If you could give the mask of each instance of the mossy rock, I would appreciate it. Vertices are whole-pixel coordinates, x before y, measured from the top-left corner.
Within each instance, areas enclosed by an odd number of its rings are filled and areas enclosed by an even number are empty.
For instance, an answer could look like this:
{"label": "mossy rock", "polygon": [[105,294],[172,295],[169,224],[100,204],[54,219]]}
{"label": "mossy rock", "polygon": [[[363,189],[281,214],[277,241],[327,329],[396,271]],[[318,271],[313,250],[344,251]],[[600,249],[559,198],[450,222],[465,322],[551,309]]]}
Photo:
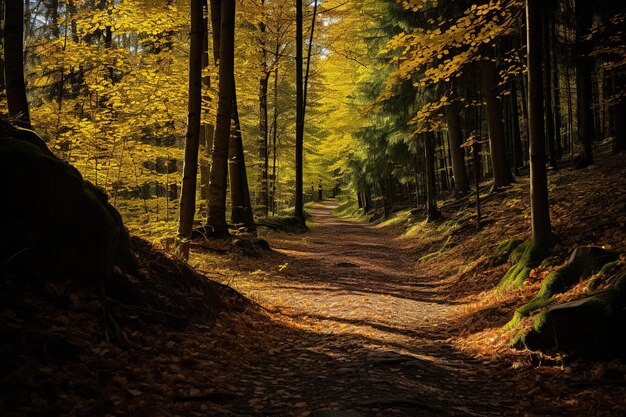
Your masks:
{"label": "mossy rock", "polygon": [[611,356],[623,354],[626,346],[626,315],[624,310],[625,304],[624,295],[613,289],[578,300],[553,306],[539,316],[531,331],[523,337],[523,344],[532,350],[553,351],[589,356]]}
{"label": "mossy rock", "polygon": [[608,262],[613,262],[619,258],[618,252],[608,251],[600,247],[588,246],[576,248],[572,253],[568,262],[562,267],[554,271],[547,276],[544,281],[541,288],[532,300],[516,310],[513,317],[505,327],[509,329],[514,327],[518,324],[522,317],[527,316],[551,303],[554,295],[565,292],[569,288],[578,283],[581,277],[591,274],[599,269]]}
{"label": "mossy rock", "polygon": [[[622,271],[616,278],[608,289],[599,293],[574,301],[553,306],[540,312],[534,316],[532,329],[528,331],[521,330],[512,338],[511,343],[515,348],[529,348],[534,350],[555,351],[577,355],[600,357],[625,356],[626,352],[626,271]],[[524,313],[528,314],[541,308],[542,300],[536,299],[525,306],[526,310],[518,309],[509,325],[519,322]],[[551,302],[551,299],[542,301]]]}
{"label": "mossy rock", "polygon": [[102,290],[107,286],[115,285],[112,278],[136,271],[136,259],[131,247],[129,234],[124,227],[119,213],[108,203],[106,193],[85,181],[75,168],[54,156],[39,137],[32,131],[14,128],[3,121],[0,125],[0,175],[6,179],[3,189],[5,198],[0,206],[0,258],[11,275],[20,279],[39,280],[60,280],[71,279],[94,286]]}
{"label": "mossy rock", "polygon": [[619,257],[619,253],[613,251],[609,251],[599,247],[589,246],[585,246],[576,248],[565,265],[549,274],[544,281],[541,288],[536,297],[544,299],[563,292],[575,285],[579,282],[581,278],[592,274],[600,269],[607,264],[616,261]]}
{"label": "mossy rock", "polygon": [[500,265],[507,261],[511,255],[514,250],[522,244],[523,244],[523,240],[515,238],[511,238],[506,240],[499,243],[490,258],[490,263],[493,265]]}

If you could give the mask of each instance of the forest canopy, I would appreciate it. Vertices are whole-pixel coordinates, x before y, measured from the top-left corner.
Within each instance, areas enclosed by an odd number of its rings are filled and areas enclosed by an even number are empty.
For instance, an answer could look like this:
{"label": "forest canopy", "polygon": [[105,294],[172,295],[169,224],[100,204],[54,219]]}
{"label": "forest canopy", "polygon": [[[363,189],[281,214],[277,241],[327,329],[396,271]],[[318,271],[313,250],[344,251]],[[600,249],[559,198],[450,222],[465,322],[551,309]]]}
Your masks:
{"label": "forest canopy", "polygon": [[[513,174],[527,163],[529,142],[525,3],[519,0],[460,2],[370,0],[362,1],[304,1],[300,33],[304,52],[297,57],[296,3],[282,0],[235,1],[233,65],[236,93],[234,130],[241,139],[249,193],[255,216],[290,215],[301,194],[307,202],[343,189],[351,189],[366,211],[381,207],[385,216],[397,205],[420,206],[426,200],[429,165],[433,165],[433,195],[467,195],[472,181],[493,177],[495,187],[512,183]],[[218,110],[219,26],[219,2],[199,2],[196,10],[190,1],[116,0],[50,0],[24,3],[24,71],[31,123],[57,155],[75,165],[88,180],[105,190],[133,229],[156,236],[175,233],[180,194],[190,97],[190,16],[202,9],[201,103],[196,221],[206,215],[215,121]],[[552,1],[540,9],[544,62],[542,70],[546,145],[550,165],[567,155],[581,167],[593,161],[592,144],[603,143],[617,150],[623,148],[623,77],[626,56],[621,28],[625,17],[618,4],[596,5],[586,0]],[[303,177],[297,175],[297,136],[303,137]],[[423,144],[432,142],[433,162],[425,161]],[[298,94],[297,69],[306,79],[301,85],[307,97]],[[478,157],[465,144],[476,143]],[[6,96],[3,92],[0,105],[7,110]],[[296,114],[304,98],[303,116]],[[298,117],[304,121],[299,136]]]}

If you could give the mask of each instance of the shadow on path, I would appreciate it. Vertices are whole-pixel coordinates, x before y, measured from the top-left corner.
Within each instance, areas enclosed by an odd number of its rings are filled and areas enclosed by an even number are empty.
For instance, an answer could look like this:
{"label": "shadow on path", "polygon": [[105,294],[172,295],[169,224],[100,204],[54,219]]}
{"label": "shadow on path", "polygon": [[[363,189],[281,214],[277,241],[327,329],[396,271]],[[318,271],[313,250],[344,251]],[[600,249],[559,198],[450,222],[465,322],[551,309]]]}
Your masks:
{"label": "shadow on path", "polygon": [[[336,206],[333,202],[322,202],[311,209],[313,224],[310,233],[299,235],[272,234],[267,238],[277,253],[246,265],[233,261],[229,267],[239,290],[261,304],[271,313],[272,318],[256,329],[270,339],[273,347],[257,356],[253,364],[242,365],[240,383],[250,383],[253,388],[248,395],[258,400],[258,415],[287,415],[308,416],[311,411],[320,408],[357,410],[364,415],[383,416],[479,415],[484,416],[515,415],[514,406],[516,402],[510,384],[500,379],[508,372],[494,365],[484,364],[452,348],[446,341],[451,336],[449,315],[456,305],[438,291],[439,277],[422,277],[415,268],[416,254],[399,242],[391,231],[370,224],[334,217],[331,213]],[[245,407],[244,403],[234,402],[242,407],[236,415],[248,415]],[[279,264],[284,265],[279,272],[275,267]]]}

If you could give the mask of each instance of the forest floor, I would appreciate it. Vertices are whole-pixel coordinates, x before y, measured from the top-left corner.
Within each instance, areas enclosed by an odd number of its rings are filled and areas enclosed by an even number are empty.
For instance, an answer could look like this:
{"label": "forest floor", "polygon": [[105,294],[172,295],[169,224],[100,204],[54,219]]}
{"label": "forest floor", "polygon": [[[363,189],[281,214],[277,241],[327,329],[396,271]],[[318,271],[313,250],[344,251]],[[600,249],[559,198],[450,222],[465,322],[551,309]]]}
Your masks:
{"label": "forest floor", "polygon": [[223,272],[231,285],[267,309],[273,319],[265,333],[271,340],[271,348],[246,375],[243,385],[258,386],[260,391],[248,400],[259,415],[294,415],[305,416],[318,409],[358,410],[367,415],[511,415],[518,400],[511,381],[502,380],[504,369],[496,363],[486,363],[464,355],[448,343],[451,313],[456,305],[440,292],[438,278],[420,275],[416,268],[414,249],[397,239],[397,230],[333,216],[337,203],[325,202],[314,206],[310,211],[313,224],[308,234],[272,234],[269,238],[275,253],[258,258],[224,259],[221,265],[213,258],[205,264]]}
{"label": "forest floor", "polygon": [[[211,256],[200,248],[193,260],[199,270],[222,273],[223,281],[265,308],[272,320],[264,331],[272,346],[246,374],[245,385],[257,383],[260,391],[250,398],[251,411],[264,415],[306,415],[317,409],[357,410],[368,416],[408,415],[528,415],[607,416],[622,415],[626,408],[626,367],[620,362],[570,361],[508,347],[509,334],[502,329],[514,310],[532,297],[549,271],[562,264],[577,245],[589,244],[603,245],[620,250],[625,248],[626,187],[624,158],[617,157],[604,160],[604,164],[581,172],[566,170],[552,173],[550,182],[554,227],[561,241],[554,250],[549,267],[533,271],[525,289],[500,293],[493,290],[508,266],[490,264],[490,256],[498,242],[511,237],[528,238],[528,180],[523,178],[511,188],[483,203],[483,226],[477,233],[470,209],[444,213],[448,219],[434,225],[410,218],[407,212],[379,225],[333,215],[338,202],[327,201],[311,207],[311,232],[304,234],[270,233],[266,235],[274,251],[258,256]],[[564,297],[580,297],[580,289]]]}
{"label": "forest floor", "polygon": [[[553,222],[559,241],[548,267],[534,271],[523,289],[499,293],[492,291],[508,267],[489,262],[496,243],[511,237],[528,238],[528,179],[520,178],[519,183],[483,202],[483,227],[477,232],[471,207],[444,210],[444,220],[431,224],[402,212],[380,225],[336,216],[337,201],[326,201],[311,207],[311,231],[302,234],[264,233],[273,250],[231,252],[214,242],[195,240],[190,264],[204,276],[144,242],[136,241],[143,272],[131,280],[142,298],[132,301],[112,301],[111,315],[121,325],[121,340],[113,343],[104,338],[99,297],[68,282],[31,287],[18,280],[0,281],[0,414],[12,417],[39,416],[275,416],[279,417],[440,416],[614,416],[626,414],[626,367],[619,361],[564,360],[511,349],[503,327],[516,307],[526,302],[537,290],[542,277],[564,261],[576,245],[597,244],[623,251],[626,246],[626,162],[618,155],[582,172],[565,170],[550,175]],[[233,287],[246,297],[205,277]]]}

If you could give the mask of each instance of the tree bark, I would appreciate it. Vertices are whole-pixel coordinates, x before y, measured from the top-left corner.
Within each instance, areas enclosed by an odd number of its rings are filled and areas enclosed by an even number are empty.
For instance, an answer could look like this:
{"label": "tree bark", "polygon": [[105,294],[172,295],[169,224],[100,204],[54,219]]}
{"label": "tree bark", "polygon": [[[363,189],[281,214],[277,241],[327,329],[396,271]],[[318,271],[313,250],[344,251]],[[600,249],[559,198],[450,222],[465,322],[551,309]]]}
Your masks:
{"label": "tree bark", "polygon": [[557,26],[558,7],[554,7],[551,13],[552,24],[550,26],[550,35],[552,42],[552,75],[553,79],[552,83],[554,127],[557,159],[563,157],[563,148],[561,132],[562,123],[561,118],[560,80],[559,77],[558,40],[556,28]]}
{"label": "tree bark", "polygon": [[591,26],[592,20],[592,12],[588,4],[587,0],[576,0],[576,48],[577,52],[575,60],[577,98],[578,140],[582,148],[576,164],[577,168],[583,168],[594,163],[593,158],[592,144],[595,139],[594,117],[592,106],[593,102],[592,91],[593,76],[592,69],[592,58],[589,57],[589,51],[584,39]]}
{"label": "tree bark", "polygon": [[305,118],[307,101],[309,80],[310,72],[310,67],[312,55],[312,51],[317,14],[318,4],[318,0],[314,0],[314,7],[312,16],[312,20],[308,48],[306,62],[306,67],[303,84],[303,123]]}
{"label": "tree bark", "polygon": [[493,188],[496,189],[508,185],[514,182],[508,162],[506,158],[505,147],[505,141],[502,105],[497,96],[498,76],[496,65],[493,59],[493,52],[492,48],[488,48],[487,59],[481,62],[481,72],[483,95],[486,102],[487,121],[488,127],[490,150],[494,182]]}
{"label": "tree bark", "polygon": [[549,247],[551,240],[551,229],[548,196],[544,128],[543,124],[542,67],[541,9],[540,0],[527,0],[526,5],[527,20],[528,76],[528,96],[530,137],[529,143],[530,151],[530,183],[531,205],[531,217],[533,242],[541,247]]}
{"label": "tree bark", "polygon": [[189,80],[188,91],[189,95],[187,128],[185,144],[185,152],[181,190],[179,214],[178,242],[177,253],[186,260],[189,255],[189,242],[191,236],[195,211],[196,195],[196,187],[198,164],[198,153],[199,147],[202,89],[202,63],[203,43],[202,38],[206,35],[203,22],[203,0],[192,0],[190,7],[190,18],[191,22],[190,39],[189,72]]}
{"label": "tree bark", "polygon": [[259,157],[261,161],[260,168],[259,182],[261,187],[259,202],[266,218],[269,214],[269,187],[268,174],[269,166],[268,143],[268,86],[270,74],[267,63],[266,40],[266,26],[264,21],[265,15],[265,0],[261,0],[261,5],[262,13],[259,27],[261,42],[261,75],[259,81]]}
{"label": "tree bark", "polygon": [[425,160],[426,170],[425,174],[426,178],[426,199],[427,217],[429,221],[435,220],[439,218],[441,214],[437,208],[436,195],[435,160],[434,156],[433,145],[434,133],[432,132],[427,132],[424,138]]}
{"label": "tree bark", "polygon": [[300,221],[304,222],[303,198],[303,147],[304,125],[303,66],[303,0],[296,0],[296,107],[296,127],[295,150],[295,181],[296,185],[295,190],[295,215]]}
{"label": "tree bark", "polygon": [[545,138],[547,139],[548,161],[551,167],[557,168],[557,151],[552,96],[552,73],[550,40],[551,12],[552,5],[550,1],[544,0],[542,4],[542,31],[543,51],[545,51],[545,56],[543,60],[543,92],[545,123]]}
{"label": "tree bark", "polygon": [[[207,124],[205,123],[201,125],[200,136],[200,142],[204,157],[200,164],[200,171],[201,185],[200,189],[202,201],[208,202],[208,190],[210,179],[210,160],[212,151],[214,128],[212,123]],[[203,37],[202,68],[205,69],[209,67],[208,22],[208,18],[206,13],[203,18],[203,23],[204,33]],[[211,77],[207,75],[202,78],[203,93],[206,93],[211,87]],[[209,9],[207,0],[202,0],[204,8],[208,14]],[[208,100],[210,98],[206,95],[202,95],[204,100]]]}
{"label": "tree bark", "polygon": [[239,120],[236,88],[233,81],[232,92],[233,99],[232,118],[231,135],[229,143],[229,159],[228,163],[229,167],[231,200],[231,219],[234,224],[243,224],[249,228],[254,228],[254,218],[251,204],[245,164],[240,122]]}
{"label": "tree bark", "polygon": [[517,83],[513,82],[511,86],[511,95],[510,99],[511,103],[512,132],[513,136],[513,150],[514,160],[513,162],[516,175],[519,175],[517,169],[523,165],[523,155],[521,137],[520,130],[518,102],[517,87]]}
{"label": "tree bark", "polygon": [[[626,97],[621,96],[616,103],[612,106],[611,111],[613,112],[614,134],[614,143],[613,152],[618,153],[626,150]],[[615,88],[614,93],[617,93],[619,87],[624,85],[625,77],[622,75],[615,75],[613,80]]]}
{"label": "tree bark", "polygon": [[[221,11],[219,43],[219,64],[218,105],[213,145],[212,162],[210,178],[207,226],[215,236],[225,236],[229,234],[225,216],[227,187],[228,165],[228,153],[233,105],[234,63],[234,46],[235,14],[236,0],[221,0]],[[214,23],[216,16],[211,16]],[[212,2],[212,12],[214,9],[214,2]]]}
{"label": "tree bark", "polygon": [[10,0],[5,2],[4,25],[4,66],[7,100],[9,116],[12,120],[14,124],[24,128],[31,129],[31,124],[25,84],[24,67],[24,0]]}
{"label": "tree bark", "polygon": [[456,197],[460,197],[466,195],[470,190],[469,182],[465,166],[464,151],[462,147],[463,141],[461,127],[461,122],[458,105],[455,101],[446,107],[446,115],[448,131],[448,137],[450,149],[450,154],[452,162],[452,168],[454,180]]}
{"label": "tree bark", "polygon": [[276,55],[274,79],[273,104],[273,121],[272,144],[272,184],[271,201],[272,215],[275,215],[276,211],[277,177],[277,140],[278,118],[278,91],[279,79],[278,54],[279,46],[277,42],[276,49]]}

